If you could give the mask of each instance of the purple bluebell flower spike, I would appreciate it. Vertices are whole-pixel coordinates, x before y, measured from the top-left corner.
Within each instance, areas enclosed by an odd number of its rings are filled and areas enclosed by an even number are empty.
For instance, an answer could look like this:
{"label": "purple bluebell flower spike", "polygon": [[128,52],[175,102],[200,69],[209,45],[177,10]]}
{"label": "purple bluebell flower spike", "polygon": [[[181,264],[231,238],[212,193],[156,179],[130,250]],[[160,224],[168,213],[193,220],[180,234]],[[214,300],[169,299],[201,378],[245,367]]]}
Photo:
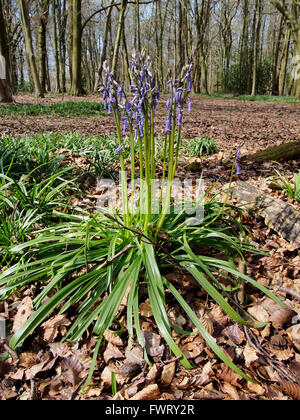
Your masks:
{"label": "purple bluebell flower spike", "polygon": [[[166,110],[170,112],[166,120],[166,128],[165,130],[167,133],[171,131],[172,123],[175,122],[175,118],[177,118],[176,125],[181,127],[183,118],[183,110],[186,103],[188,103],[188,111],[190,112],[192,109],[192,103],[189,94],[192,90],[192,85],[191,72],[193,67],[192,63],[184,68],[180,79],[175,79],[174,83],[171,77],[169,78],[168,83],[170,92],[170,96],[167,101],[166,106]],[[175,116],[178,115],[178,117]]]}
{"label": "purple bluebell flower spike", "polygon": [[123,144],[121,145],[116,149],[116,153],[119,154],[122,150],[124,146]]}
{"label": "purple bluebell flower spike", "polygon": [[171,132],[172,128],[172,127],[169,115],[168,115],[166,119],[166,125],[165,132],[167,133]]}
{"label": "purple bluebell flower spike", "polygon": [[237,175],[241,175],[241,172],[240,157],[241,152],[240,147],[237,151],[236,156],[236,160],[235,162],[237,170],[236,173]]}

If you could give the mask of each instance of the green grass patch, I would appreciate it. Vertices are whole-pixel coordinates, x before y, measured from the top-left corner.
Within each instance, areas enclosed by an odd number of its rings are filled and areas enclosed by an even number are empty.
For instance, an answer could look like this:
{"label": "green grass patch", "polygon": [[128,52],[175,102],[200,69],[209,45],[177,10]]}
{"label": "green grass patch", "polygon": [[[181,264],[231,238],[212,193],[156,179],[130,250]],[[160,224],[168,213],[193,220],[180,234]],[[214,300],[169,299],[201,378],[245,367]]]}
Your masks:
{"label": "green grass patch", "polygon": [[288,104],[300,104],[300,99],[293,97],[272,96],[268,95],[259,95],[255,96],[247,95],[240,95],[242,96],[235,97],[227,96],[223,98],[226,99],[233,99],[245,101],[258,102],[272,102]]}
{"label": "green grass patch", "polygon": [[[116,151],[118,144],[116,136],[102,135],[88,136],[75,133],[63,134],[59,132],[36,135],[18,138],[4,135],[0,138],[0,174],[7,175],[15,179],[17,179],[34,171],[34,178],[40,181],[48,178],[58,173],[66,165],[65,160],[69,161],[70,158],[83,158],[86,164],[85,176],[110,178],[115,176],[116,164],[118,161],[118,155]],[[127,159],[129,155],[128,148],[124,148],[124,155]]]}
{"label": "green grass patch", "polygon": [[205,137],[197,139],[195,139],[192,141],[189,147],[190,155],[193,157],[199,157],[211,155],[217,153],[218,149],[218,146],[216,142],[208,136]]}
{"label": "green grass patch", "polygon": [[0,105],[0,116],[9,115],[13,115],[15,114],[25,116],[34,116],[43,115],[47,116],[58,115],[63,117],[68,118],[75,116],[95,116],[100,115],[102,116],[106,114],[106,112],[102,103],[96,103],[84,101],[72,102],[62,102],[54,103],[50,105],[34,104],[16,104]]}
{"label": "green grass patch", "polygon": [[300,104],[300,99],[295,97],[282,96],[260,95],[253,96],[249,95],[245,95],[235,96],[228,94],[224,95],[224,94],[215,93],[213,94],[206,95],[200,94],[195,94],[192,96],[199,96],[205,98],[223,99],[228,100],[236,100],[254,102],[271,102],[287,104],[292,104],[296,105]]}

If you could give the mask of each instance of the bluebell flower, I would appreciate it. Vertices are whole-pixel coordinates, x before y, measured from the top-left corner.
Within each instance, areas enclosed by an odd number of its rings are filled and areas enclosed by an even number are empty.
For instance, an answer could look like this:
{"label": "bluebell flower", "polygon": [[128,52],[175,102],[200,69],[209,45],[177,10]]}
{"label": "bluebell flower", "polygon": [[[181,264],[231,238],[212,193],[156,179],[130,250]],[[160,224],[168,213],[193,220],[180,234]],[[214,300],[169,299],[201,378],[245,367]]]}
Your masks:
{"label": "bluebell flower", "polygon": [[166,104],[166,110],[168,110],[169,111],[171,106],[172,100],[172,98],[169,98]]}
{"label": "bluebell flower", "polygon": [[127,118],[125,118],[123,126],[123,132],[122,130],[123,135],[125,135],[129,126],[129,123]]}
{"label": "bluebell flower", "polygon": [[165,132],[167,133],[171,132],[172,128],[171,121],[170,122],[170,117],[168,114],[166,120],[166,125]]}
{"label": "bluebell flower", "polygon": [[242,174],[241,173],[240,158],[241,151],[240,148],[237,151],[236,156],[236,160],[235,162],[237,170],[236,173],[238,175]]}
{"label": "bluebell flower", "polygon": [[180,112],[178,116],[178,118],[177,125],[180,126],[182,125],[182,112]]}
{"label": "bluebell flower", "polygon": [[119,154],[123,148],[125,146],[122,144],[116,149],[116,153]]}

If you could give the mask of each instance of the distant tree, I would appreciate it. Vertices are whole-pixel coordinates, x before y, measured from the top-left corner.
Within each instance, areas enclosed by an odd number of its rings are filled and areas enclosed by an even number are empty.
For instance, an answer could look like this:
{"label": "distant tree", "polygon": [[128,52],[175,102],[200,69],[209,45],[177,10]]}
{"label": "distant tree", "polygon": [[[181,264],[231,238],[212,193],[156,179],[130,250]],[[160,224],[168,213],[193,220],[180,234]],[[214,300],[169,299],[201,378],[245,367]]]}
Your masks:
{"label": "distant tree", "polygon": [[73,6],[72,25],[73,29],[72,34],[72,72],[71,89],[70,93],[75,96],[79,96],[83,94],[82,79],[82,70],[81,66],[82,54],[82,0],[73,0],[72,8]]}
{"label": "distant tree", "polygon": [[22,26],[25,42],[26,47],[26,51],[30,67],[32,77],[34,85],[35,93],[37,96],[42,97],[44,96],[44,92],[42,88],[39,76],[38,69],[34,52],[33,45],[32,34],[28,9],[27,0],[19,0],[19,4],[21,16],[21,20]]}
{"label": "distant tree", "polygon": [[292,70],[293,74],[291,75],[294,80],[295,95],[300,98],[300,4],[299,0],[270,0],[271,2],[276,8],[284,17],[287,24],[291,32],[294,42],[294,54],[293,63],[294,65]]}
{"label": "distant tree", "polygon": [[263,5],[263,1],[261,0],[256,0],[255,3],[254,19],[253,30],[253,40],[254,38],[253,47],[253,54],[252,77],[252,88],[251,95],[255,97],[257,90],[257,80],[258,62],[260,43],[260,36],[262,19]]}
{"label": "distant tree", "polygon": [[0,102],[12,102],[12,89],[10,77],[9,60],[9,51],[7,35],[6,24],[4,17],[2,0],[0,0],[0,57],[1,61],[0,65],[5,74],[0,74]]}
{"label": "distant tree", "polygon": [[40,8],[39,21],[38,38],[39,60],[39,69],[41,89],[44,94],[46,90],[47,68],[47,29],[49,10],[49,0],[40,0]]}

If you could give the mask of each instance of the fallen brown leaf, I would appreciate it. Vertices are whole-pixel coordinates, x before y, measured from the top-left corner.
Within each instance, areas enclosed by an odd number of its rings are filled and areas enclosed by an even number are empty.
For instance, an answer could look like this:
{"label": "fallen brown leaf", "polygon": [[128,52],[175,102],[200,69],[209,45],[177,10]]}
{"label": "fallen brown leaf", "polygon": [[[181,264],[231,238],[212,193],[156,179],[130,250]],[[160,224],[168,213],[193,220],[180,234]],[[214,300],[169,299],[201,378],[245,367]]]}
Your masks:
{"label": "fallen brown leaf", "polygon": [[229,338],[230,339],[236,344],[238,345],[242,344],[245,340],[246,338],[244,333],[237,324],[235,324],[233,325],[228,327],[223,330],[222,334]]}
{"label": "fallen brown leaf", "polygon": [[298,384],[293,383],[293,382],[284,381],[279,384],[279,389],[291,397],[295,400],[300,400],[300,385]]}
{"label": "fallen brown leaf", "polygon": [[258,356],[256,350],[251,346],[247,343],[244,349],[243,353],[245,361],[246,366],[249,367],[251,364],[252,363],[258,359]]}
{"label": "fallen brown leaf", "polygon": [[161,343],[161,339],[160,335],[147,331],[143,331],[143,336],[145,341],[145,345],[148,355],[152,357],[162,357],[162,356],[164,352],[165,346],[160,344]]}
{"label": "fallen brown leaf", "polygon": [[284,325],[289,325],[293,317],[297,314],[296,312],[288,308],[281,308],[273,313],[271,316],[270,320],[274,328],[283,328]]}
{"label": "fallen brown leaf", "polygon": [[159,388],[157,384],[151,384],[153,385],[149,385],[132,397],[130,400],[140,400],[138,401],[145,400],[156,400],[160,397],[160,393]]}
{"label": "fallen brown leaf", "polygon": [[261,322],[268,322],[269,320],[269,315],[267,311],[261,306],[260,305],[256,305],[254,306],[249,308],[248,311],[249,314],[258,321]]}
{"label": "fallen brown leaf", "polygon": [[110,331],[106,330],[104,334],[104,336],[105,340],[116,346],[122,346],[124,345],[122,340],[119,335],[115,334]]}
{"label": "fallen brown leaf", "polygon": [[58,315],[48,320],[48,321],[42,324],[42,328],[44,329],[43,339],[48,343],[53,343],[59,333],[59,328],[64,326],[68,326],[72,323],[64,316],[66,315]]}
{"label": "fallen brown leaf", "polygon": [[104,353],[103,356],[106,363],[113,359],[120,359],[125,358],[124,354],[120,351],[118,347],[113,345],[112,343],[108,343],[108,344]]}
{"label": "fallen brown leaf", "polygon": [[78,359],[74,356],[68,356],[62,360],[62,365],[65,370],[64,373],[64,378],[74,387],[81,382],[82,378],[80,376],[81,371],[82,372],[83,368],[81,364]]}
{"label": "fallen brown leaf", "polygon": [[33,303],[30,297],[28,296],[22,300],[18,307],[17,313],[14,319],[13,327],[12,328],[12,332],[17,332],[24,324],[33,313],[34,312],[33,307]]}
{"label": "fallen brown leaf", "polygon": [[162,386],[166,388],[167,387],[170,385],[174,377],[176,369],[176,362],[172,362],[165,366],[164,366],[161,377],[161,382]]}

